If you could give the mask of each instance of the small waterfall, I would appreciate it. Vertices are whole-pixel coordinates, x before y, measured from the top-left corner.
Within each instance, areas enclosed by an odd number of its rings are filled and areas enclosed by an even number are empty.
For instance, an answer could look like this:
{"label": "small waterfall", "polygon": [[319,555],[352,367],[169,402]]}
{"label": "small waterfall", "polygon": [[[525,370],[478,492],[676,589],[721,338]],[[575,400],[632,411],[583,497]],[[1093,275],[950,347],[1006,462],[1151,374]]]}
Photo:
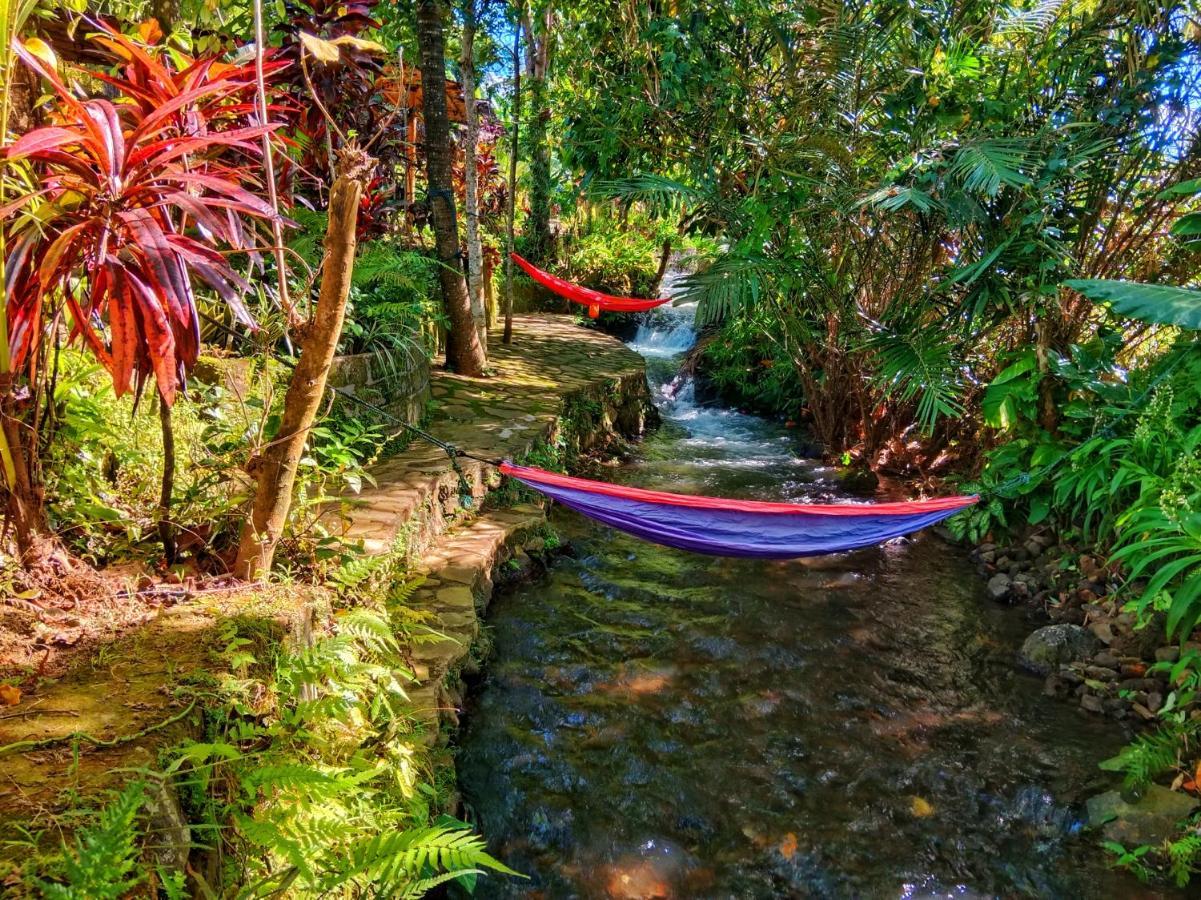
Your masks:
{"label": "small waterfall", "polygon": [[648,316],[639,326],[636,334],[629,346],[644,357],[653,358],[669,358],[685,352],[692,347],[696,339],[694,323],[695,304],[661,308]]}

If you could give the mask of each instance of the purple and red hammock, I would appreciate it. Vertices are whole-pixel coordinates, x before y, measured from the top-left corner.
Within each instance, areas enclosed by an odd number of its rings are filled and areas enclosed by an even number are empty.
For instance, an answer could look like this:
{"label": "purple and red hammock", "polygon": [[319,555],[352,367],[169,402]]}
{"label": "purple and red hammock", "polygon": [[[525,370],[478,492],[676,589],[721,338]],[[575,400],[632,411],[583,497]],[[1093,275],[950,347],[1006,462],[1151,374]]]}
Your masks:
{"label": "purple and red hammock", "polygon": [[558,295],[574,302],[588,307],[590,318],[598,318],[600,311],[623,312],[643,312],[670,302],[670,298],[642,299],[614,296],[568,282],[539,268],[515,253],[511,253],[510,258],[535,281]]}
{"label": "purple and red hammock", "polygon": [[722,499],[632,488],[567,476],[505,462],[500,468],[501,472],[587,516],[605,524],[654,543],[705,554],[773,559],[784,559],[848,551],[873,545],[928,527],[977,502],[976,496],[956,496],[917,501],[870,504],[829,504],[813,505]]}
{"label": "purple and red hammock", "polygon": [[[714,555],[782,559],[842,552],[873,545],[934,525],[978,501],[975,496],[958,496],[919,501],[872,504],[834,504],[812,505],[730,500],[639,489],[561,475],[505,462],[500,467],[501,472],[597,521],[652,542],[689,551]],[[644,299],[618,297],[576,285],[543,271],[513,252],[510,258],[538,283],[562,297],[588,307],[590,317],[596,318],[600,311],[642,312],[670,302],[670,298]]]}

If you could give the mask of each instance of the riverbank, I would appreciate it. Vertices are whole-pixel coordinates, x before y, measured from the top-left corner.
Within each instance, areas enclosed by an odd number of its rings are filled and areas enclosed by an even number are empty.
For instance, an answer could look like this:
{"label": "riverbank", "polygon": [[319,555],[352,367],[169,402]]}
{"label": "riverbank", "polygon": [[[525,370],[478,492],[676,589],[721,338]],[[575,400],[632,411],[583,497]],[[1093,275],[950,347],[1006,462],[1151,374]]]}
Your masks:
{"label": "riverbank", "polygon": [[[289,715],[276,678],[291,659],[320,657],[323,648],[361,637],[355,631],[387,622],[401,646],[391,673],[410,699],[386,733],[357,738],[365,748],[384,740],[380,776],[405,780],[426,765],[437,783],[447,782],[442,724],[455,719],[456,686],[479,628],[478,617],[496,580],[512,577],[545,542],[543,509],[507,492],[496,494],[501,481],[494,467],[465,458],[457,471],[443,451],[414,442],[405,451],[378,464],[371,473],[375,484],[356,498],[339,540],[358,549],[325,584],[236,589],[190,596],[185,587],[144,626],[78,659],[63,678],[28,680],[14,707],[0,716],[0,743],[7,776],[0,788],[0,834],[6,841],[0,874],[7,886],[25,884],[31,859],[90,819],[77,812],[93,808],[134,778],[153,782],[152,800],[138,819],[148,871],[187,872],[190,879],[221,880],[221,856],[238,846],[238,826],[214,846],[208,828],[229,829],[231,822],[210,820],[212,804],[196,794],[192,767],[176,765],[170,778],[156,774],[178,757],[173,748],[201,740],[236,747],[234,734]],[[517,316],[513,346],[492,348],[493,377],[474,381],[446,372],[434,373],[428,430],[474,455],[570,464],[582,454],[621,449],[653,420],[642,359],[608,336],[576,326],[567,316]],[[336,764],[347,737],[338,744],[306,749],[302,762]],[[430,815],[453,807],[453,787],[428,800]],[[260,810],[233,808],[236,815],[254,818]],[[356,703],[353,684],[341,700]]]}

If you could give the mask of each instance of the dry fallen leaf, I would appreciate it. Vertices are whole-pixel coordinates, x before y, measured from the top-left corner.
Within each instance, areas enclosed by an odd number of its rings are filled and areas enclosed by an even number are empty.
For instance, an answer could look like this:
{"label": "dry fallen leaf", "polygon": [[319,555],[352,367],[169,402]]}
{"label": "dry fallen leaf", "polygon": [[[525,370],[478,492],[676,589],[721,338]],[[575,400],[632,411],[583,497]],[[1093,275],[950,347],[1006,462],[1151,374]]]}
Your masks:
{"label": "dry fallen leaf", "polygon": [[785,835],[778,846],[779,853],[787,860],[790,860],[796,853],[798,846],[798,841],[796,835],[790,832]]}
{"label": "dry fallen leaf", "polygon": [[337,63],[340,59],[340,50],[336,44],[305,32],[300,32],[300,38],[303,46],[308,53],[321,62],[326,63]]}
{"label": "dry fallen leaf", "polygon": [[15,686],[8,684],[0,684],[0,704],[8,706],[14,706],[19,704],[22,694],[21,690]]}
{"label": "dry fallen leaf", "polygon": [[925,818],[934,814],[935,810],[932,804],[920,797],[914,796],[911,800],[910,808],[913,815],[919,818]]}

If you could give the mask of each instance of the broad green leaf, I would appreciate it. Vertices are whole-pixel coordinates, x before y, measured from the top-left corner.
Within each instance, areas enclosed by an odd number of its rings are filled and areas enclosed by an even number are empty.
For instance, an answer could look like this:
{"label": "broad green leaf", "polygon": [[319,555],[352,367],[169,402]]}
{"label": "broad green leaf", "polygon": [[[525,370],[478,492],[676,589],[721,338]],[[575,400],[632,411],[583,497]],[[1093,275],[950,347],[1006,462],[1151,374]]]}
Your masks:
{"label": "broad green leaf", "polygon": [[1072,279],[1063,283],[1093,300],[1104,301],[1117,313],[1141,321],[1157,324],[1172,325],[1191,330],[1201,330],[1201,291],[1166,285],[1156,285],[1114,280],[1090,279]]}
{"label": "broad green leaf", "polygon": [[1195,236],[1201,234],[1201,212],[1193,212],[1183,216],[1174,223],[1171,229],[1172,234],[1180,236]]}

